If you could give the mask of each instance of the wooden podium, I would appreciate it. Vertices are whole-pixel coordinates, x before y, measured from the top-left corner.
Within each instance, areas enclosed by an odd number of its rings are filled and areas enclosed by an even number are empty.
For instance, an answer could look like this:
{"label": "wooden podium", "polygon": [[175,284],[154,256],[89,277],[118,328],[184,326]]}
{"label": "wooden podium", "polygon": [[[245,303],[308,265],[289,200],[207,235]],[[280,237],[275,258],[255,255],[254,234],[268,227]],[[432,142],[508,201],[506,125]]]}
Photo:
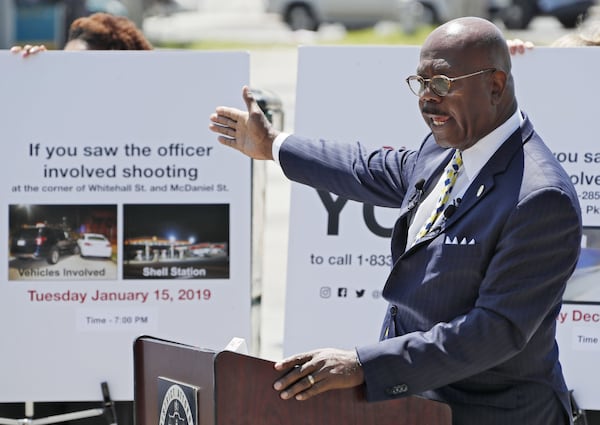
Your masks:
{"label": "wooden podium", "polygon": [[[451,425],[451,411],[447,405],[417,397],[411,397],[379,402],[366,402],[361,388],[329,391],[306,401],[282,400],[271,385],[281,374],[273,368],[273,362],[228,351],[217,352],[145,336],[136,339],[134,346],[134,396],[136,425],[164,425],[168,423],[183,425],[301,425]],[[194,387],[196,395],[195,405],[197,424],[188,423],[184,419],[165,421],[165,404],[159,392],[159,381],[164,383],[165,378],[173,382],[182,383],[184,387]]]}

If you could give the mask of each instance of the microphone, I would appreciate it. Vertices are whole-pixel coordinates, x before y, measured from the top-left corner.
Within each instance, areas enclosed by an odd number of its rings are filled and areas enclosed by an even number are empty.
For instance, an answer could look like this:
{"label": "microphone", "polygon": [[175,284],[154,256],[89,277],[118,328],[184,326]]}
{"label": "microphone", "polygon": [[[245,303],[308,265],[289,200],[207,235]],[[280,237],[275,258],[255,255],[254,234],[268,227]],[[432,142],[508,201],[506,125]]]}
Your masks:
{"label": "microphone", "polygon": [[456,205],[452,204],[451,204],[444,210],[443,214],[445,218],[445,219],[449,219],[455,212],[457,208]]}
{"label": "microphone", "polygon": [[416,207],[419,203],[422,195],[424,194],[423,188],[425,183],[425,179],[421,178],[415,183],[415,187],[416,191],[414,195],[410,201],[408,205],[408,211],[410,211]]}
{"label": "microphone", "polygon": [[423,192],[423,188],[425,183],[425,179],[423,178],[422,178],[416,182],[415,185],[415,189],[419,192]]}
{"label": "microphone", "polygon": [[457,207],[458,207],[462,200],[461,198],[456,198],[453,202],[453,203],[448,206],[444,211],[443,214],[446,220],[450,218],[456,211]]}

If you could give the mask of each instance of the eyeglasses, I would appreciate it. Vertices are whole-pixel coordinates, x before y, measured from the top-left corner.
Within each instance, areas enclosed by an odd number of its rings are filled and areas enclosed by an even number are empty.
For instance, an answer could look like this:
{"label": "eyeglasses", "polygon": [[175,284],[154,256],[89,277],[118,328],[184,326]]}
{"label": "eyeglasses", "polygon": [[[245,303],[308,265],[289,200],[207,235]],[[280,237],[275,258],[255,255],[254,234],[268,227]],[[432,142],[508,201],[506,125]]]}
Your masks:
{"label": "eyeglasses", "polygon": [[439,96],[443,97],[448,94],[454,81],[471,77],[488,72],[495,72],[496,68],[489,68],[465,75],[451,78],[444,75],[436,75],[428,79],[426,79],[418,75],[409,76],[406,80],[409,87],[414,94],[418,96],[422,96],[428,85],[432,92]]}

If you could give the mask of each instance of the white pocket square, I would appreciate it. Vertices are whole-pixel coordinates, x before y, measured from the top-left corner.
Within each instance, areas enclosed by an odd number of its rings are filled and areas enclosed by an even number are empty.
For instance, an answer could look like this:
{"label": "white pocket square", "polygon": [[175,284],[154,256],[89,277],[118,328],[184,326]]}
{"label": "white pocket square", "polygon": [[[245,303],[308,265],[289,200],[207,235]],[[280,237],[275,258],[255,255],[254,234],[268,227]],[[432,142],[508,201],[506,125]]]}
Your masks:
{"label": "white pocket square", "polygon": [[451,245],[475,245],[476,243],[474,237],[469,240],[465,237],[459,240],[458,237],[450,238],[452,237],[446,236],[445,239],[444,244]]}

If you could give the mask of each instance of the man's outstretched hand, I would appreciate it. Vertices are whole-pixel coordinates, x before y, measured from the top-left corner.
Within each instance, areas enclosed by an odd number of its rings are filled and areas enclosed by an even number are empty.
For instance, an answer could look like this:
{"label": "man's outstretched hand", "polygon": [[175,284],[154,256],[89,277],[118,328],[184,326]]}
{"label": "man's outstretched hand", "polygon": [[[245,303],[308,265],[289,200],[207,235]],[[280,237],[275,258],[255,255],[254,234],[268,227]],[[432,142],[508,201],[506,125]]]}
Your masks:
{"label": "man's outstretched hand", "polygon": [[209,129],[219,135],[218,138],[219,142],[238,150],[248,156],[255,159],[273,159],[272,152],[272,144],[279,132],[274,129],[258,105],[252,93],[248,87],[244,85],[242,95],[248,111],[243,111],[236,108],[220,106],[216,108],[215,113],[211,114]]}

